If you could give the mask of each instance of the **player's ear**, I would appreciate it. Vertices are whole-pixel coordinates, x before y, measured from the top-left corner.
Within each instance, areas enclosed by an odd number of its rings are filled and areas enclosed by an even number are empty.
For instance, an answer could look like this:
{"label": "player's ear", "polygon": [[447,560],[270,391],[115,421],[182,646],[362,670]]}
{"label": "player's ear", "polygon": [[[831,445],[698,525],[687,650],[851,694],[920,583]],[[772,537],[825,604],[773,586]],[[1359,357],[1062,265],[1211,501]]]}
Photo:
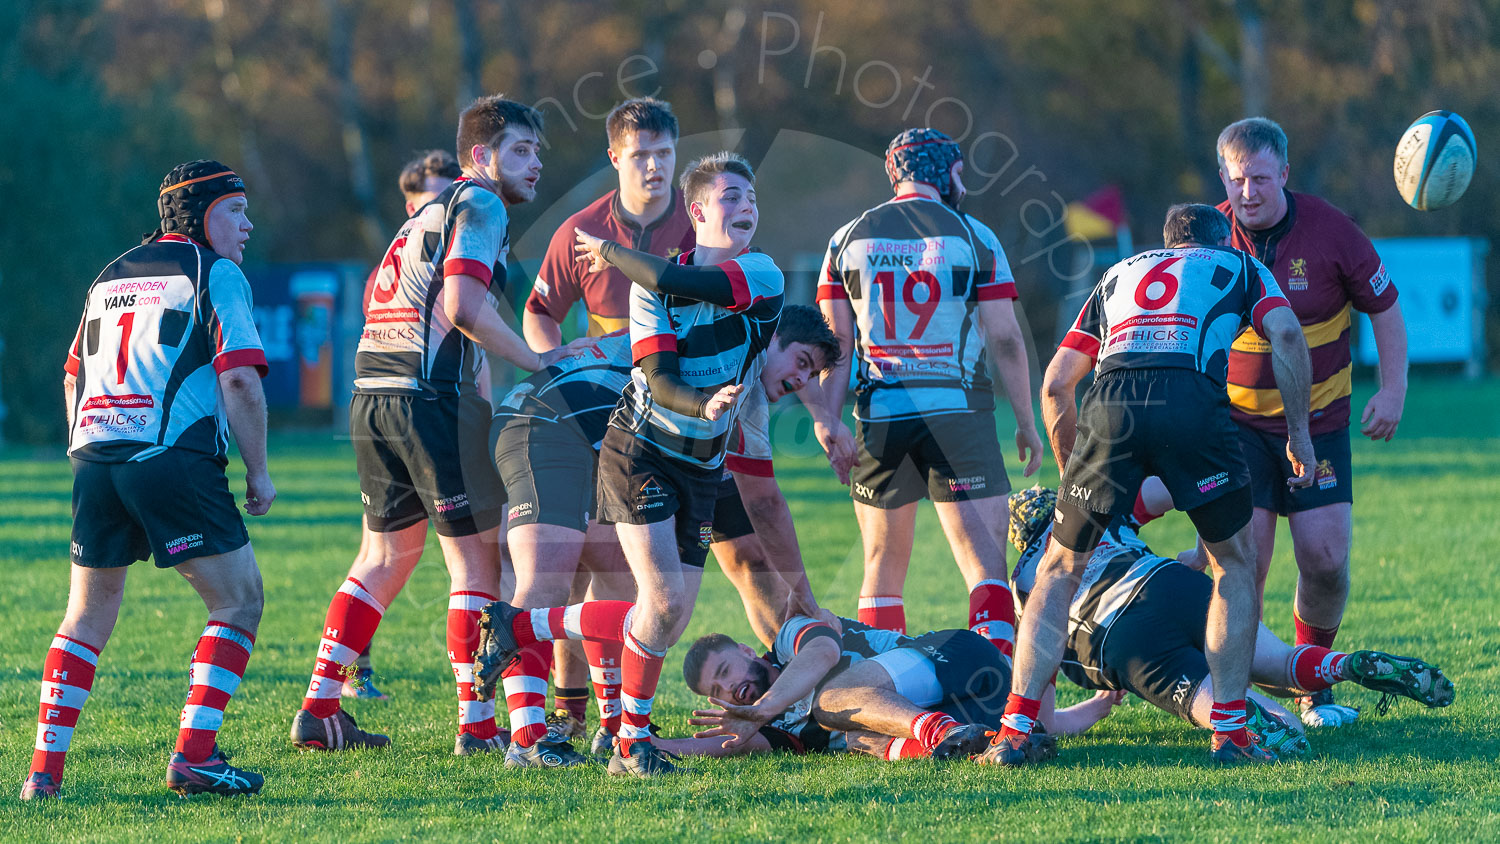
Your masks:
{"label": "player's ear", "polygon": [[487,166],[490,162],[492,155],[492,149],[481,144],[475,144],[471,149],[471,158],[476,166],[481,168]]}
{"label": "player's ear", "polygon": [[620,166],[618,153],[611,147],[607,146],[606,149],[607,156],[612,166],[617,170],[618,170]]}
{"label": "player's ear", "polygon": [[696,201],[690,204],[689,209],[690,217],[697,222],[706,222],[706,218],[703,212],[702,204]]}

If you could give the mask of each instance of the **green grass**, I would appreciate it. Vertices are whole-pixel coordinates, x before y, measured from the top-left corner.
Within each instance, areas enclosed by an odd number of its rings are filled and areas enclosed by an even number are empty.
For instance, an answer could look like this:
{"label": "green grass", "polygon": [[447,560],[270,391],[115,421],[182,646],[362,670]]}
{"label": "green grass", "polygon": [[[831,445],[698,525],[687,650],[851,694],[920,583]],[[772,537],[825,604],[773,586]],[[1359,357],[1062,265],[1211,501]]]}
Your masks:
{"label": "green grass", "polygon": [[[256,798],[178,800],[160,784],[185,689],[187,658],[204,620],[200,602],[179,576],[140,564],[130,578],[124,610],[75,735],[62,802],[37,806],[13,802],[31,755],[41,660],[65,606],[70,475],[61,455],[13,456],[0,463],[0,770],[11,783],[0,797],[0,838],[17,840],[460,839],[523,841],[646,839],[984,840],[1295,839],[1500,839],[1500,666],[1500,584],[1494,548],[1500,547],[1500,383],[1434,380],[1413,385],[1400,438],[1389,445],[1357,441],[1353,590],[1340,644],[1416,654],[1443,666],[1458,687],[1456,704],[1430,712],[1410,701],[1339,731],[1314,731],[1312,761],[1253,770],[1216,771],[1203,764],[1207,736],[1135,700],[1087,735],[1063,741],[1060,760],[1035,770],[1008,771],[854,758],[775,757],[697,762],[698,774],[664,781],[619,781],[594,771],[507,772],[498,758],[452,758],[454,703],[442,642],[447,580],[434,544],[376,636],[375,664],[391,703],[354,706],[364,725],[391,733],[396,747],[383,752],[317,756],[292,752],[285,733],[306,685],[324,610],[358,546],[359,501],[348,442],[326,435],[281,435],[273,441],[273,471],[281,495],[272,513],[250,527],[267,588],[267,608],[255,653],[221,738],[239,763],[266,774],[267,788]],[[861,572],[858,537],[847,495],[826,472],[799,413],[777,417],[778,464],[817,592],[835,611],[853,615]],[[966,596],[930,508],[923,511],[906,597],[912,629],[962,626]],[[711,570],[688,638],[716,628],[748,640],[749,630],[732,589]],[[1293,566],[1283,530],[1268,592],[1268,624],[1289,638]],[[656,712],[668,733],[682,734],[693,701],[676,672],[682,648],[670,655]],[[1192,537],[1185,519],[1176,515],[1147,530],[1158,550],[1177,549]],[[1369,707],[1376,695],[1345,688],[1341,699]]]}

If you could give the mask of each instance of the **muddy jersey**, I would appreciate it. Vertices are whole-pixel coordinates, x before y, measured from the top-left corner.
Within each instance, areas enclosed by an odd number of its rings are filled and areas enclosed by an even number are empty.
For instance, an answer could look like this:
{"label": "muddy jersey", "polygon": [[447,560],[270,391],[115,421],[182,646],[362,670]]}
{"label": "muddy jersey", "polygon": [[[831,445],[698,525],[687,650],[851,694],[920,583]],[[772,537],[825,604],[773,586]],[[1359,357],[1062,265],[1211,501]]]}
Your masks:
{"label": "muddy jersey", "polygon": [[[1062,667],[1063,674],[1085,688],[1109,688],[1102,672],[1102,653],[1112,625],[1132,603],[1150,578],[1164,567],[1183,565],[1177,561],[1155,555],[1136,533],[1136,524],[1125,516],[1113,521],[1090,556],[1069,610],[1068,633]],[[1050,523],[1041,541],[1034,543],[1020,557],[1011,576],[1013,593],[1023,605],[1035,583],[1037,566],[1051,537]]]}
{"label": "muddy jersey", "polygon": [[[1353,220],[1336,207],[1313,195],[1286,191],[1287,213],[1281,222],[1265,231],[1251,231],[1238,224],[1227,202],[1218,206],[1233,222],[1231,244],[1252,254],[1270,268],[1301,324],[1309,349],[1312,371],[1309,429],[1314,436],[1349,426],[1352,371],[1350,336],[1353,310],[1374,315],[1395,306],[1399,294],[1373,245]],[[1276,388],[1269,344],[1253,333],[1244,332],[1233,345],[1229,363],[1229,388],[1232,415],[1238,421],[1265,432],[1285,436],[1286,424],[1281,398]]]}
{"label": "muddy jersey", "polygon": [[524,417],[574,426],[598,450],[610,417],[631,377],[632,366],[628,333],[620,331],[599,337],[597,344],[581,349],[522,381],[501,402],[495,413],[496,418]]}
{"label": "muddy jersey", "polygon": [[490,286],[488,305],[496,308],[509,247],[507,210],[499,196],[462,176],[403,224],[386,253],[367,295],[365,324],[356,352],[354,392],[368,394],[431,396],[486,394],[479,382],[487,364],[483,350],[454,326],[442,304],[444,279],[461,274],[471,276]]}
{"label": "muddy jersey", "polygon": [[1271,309],[1288,305],[1270,271],[1256,259],[1236,249],[1200,246],[1147,251],[1113,265],[1094,289],[1060,345],[1086,353],[1096,361],[1097,375],[1121,369],[1182,368],[1196,370],[1222,385],[1226,381],[1230,345],[1247,324],[1259,335],[1263,335],[1261,320]]}
{"label": "muddy jersey", "polygon": [[237,367],[255,366],[263,377],[268,366],[253,319],[250,285],[237,264],[181,235],[169,235],[124,253],[104,270],[89,289],[82,318],[64,368],[76,378],[68,455],[97,463],[147,459],[171,447],[219,456],[227,454],[228,422],[219,392],[218,374]]}
{"label": "muddy jersey", "polygon": [[[651,291],[637,285],[632,286],[630,338],[634,363],[662,350],[677,352],[681,378],[687,385],[710,394],[729,384],[744,385],[744,394],[717,421],[690,416],[662,407],[653,400],[644,372],[637,366],[610,424],[654,445],[662,453],[703,470],[721,467],[737,423],[742,417],[756,421],[768,415],[765,396],[758,379],[765,365],[765,355],[778,323],[783,300],[784,276],[771,258],[763,253],[748,251],[718,266],[729,275],[736,303],[729,308]],[[691,264],[691,251],[678,257],[678,263]]]}
{"label": "muddy jersey", "polygon": [[992,411],[994,404],[983,331],[978,318],[979,301],[1016,297],[1015,284],[1005,254],[993,232],[982,223],[935,200],[912,194],[896,198],[870,210],[834,233],[825,256],[817,292],[818,301],[845,299],[855,311],[857,364],[856,417],[867,422],[969,411]]}

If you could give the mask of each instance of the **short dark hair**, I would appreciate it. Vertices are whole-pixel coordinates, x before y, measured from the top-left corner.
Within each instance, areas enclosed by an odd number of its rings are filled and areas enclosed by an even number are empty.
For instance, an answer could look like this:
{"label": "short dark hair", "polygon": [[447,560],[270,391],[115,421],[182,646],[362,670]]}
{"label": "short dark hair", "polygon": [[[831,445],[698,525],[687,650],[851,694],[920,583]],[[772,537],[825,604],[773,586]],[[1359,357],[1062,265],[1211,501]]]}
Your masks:
{"label": "short dark hair", "polygon": [[688,206],[702,197],[714,180],[721,174],[730,173],[743,177],[753,186],[755,182],[754,172],[747,160],[738,154],[728,151],[721,151],[695,160],[688,165],[680,179],[680,188],[684,195],[684,202]]}
{"label": "short dark hair", "polygon": [[399,185],[402,192],[408,196],[425,192],[427,179],[434,176],[455,179],[462,175],[461,167],[452,154],[444,150],[432,149],[421,153],[403,166],[399,178]]}
{"label": "short dark hair", "polygon": [[723,633],[714,633],[703,636],[695,641],[684,658],[683,667],[683,676],[688,688],[696,694],[705,695],[699,683],[701,673],[708,658],[712,655],[739,646],[735,640]]}
{"label": "short dark hair", "polygon": [[1231,226],[1225,215],[1213,206],[1202,204],[1176,204],[1168,210],[1163,230],[1164,246],[1171,248],[1186,244],[1217,245],[1230,236]]}
{"label": "short dark hair", "polygon": [[824,357],[824,370],[832,369],[842,358],[842,352],[838,339],[818,309],[811,306],[798,304],[783,306],[775,335],[779,340],[779,348],[784,349],[792,342],[798,342],[820,350]]}
{"label": "short dark hair", "polygon": [[461,166],[468,167],[474,165],[471,150],[476,145],[491,147],[497,146],[505,132],[518,126],[530,129],[540,137],[543,130],[543,117],[539,111],[522,103],[506,99],[501,94],[478,98],[460,114],[457,138],[457,156]]}
{"label": "short dark hair", "polygon": [[606,132],[610,148],[614,149],[624,142],[628,134],[642,132],[670,134],[674,141],[679,137],[679,123],[668,102],[649,97],[627,99],[610,111],[606,118]]}
{"label": "short dark hair", "polygon": [[1273,152],[1284,167],[1288,162],[1288,141],[1285,132],[1276,122],[1264,117],[1249,117],[1230,124],[1220,133],[1216,143],[1216,153],[1221,169],[1226,161],[1226,153],[1238,159],[1264,151]]}

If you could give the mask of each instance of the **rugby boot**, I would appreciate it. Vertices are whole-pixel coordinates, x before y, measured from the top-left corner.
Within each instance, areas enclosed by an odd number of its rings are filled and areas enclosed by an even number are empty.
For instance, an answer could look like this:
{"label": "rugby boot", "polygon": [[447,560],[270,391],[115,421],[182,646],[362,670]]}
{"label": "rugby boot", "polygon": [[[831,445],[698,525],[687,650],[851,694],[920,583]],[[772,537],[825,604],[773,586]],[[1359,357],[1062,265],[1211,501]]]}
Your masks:
{"label": "rugby boot", "polygon": [[600,726],[593,735],[590,745],[590,753],[594,755],[608,755],[612,753],[615,736],[607,730],[604,726]]}
{"label": "rugby boot", "polygon": [[1455,695],[1454,685],[1439,669],[1416,658],[1398,656],[1376,651],[1362,650],[1351,653],[1344,663],[1343,672],[1348,680],[1366,688],[1385,694],[1413,699],[1429,707],[1446,707],[1453,702]]}
{"label": "rugby boot", "polygon": [[166,778],[167,787],[184,798],[194,794],[209,793],[228,796],[258,793],[263,786],[264,778],[259,774],[230,765],[226,755],[216,745],[211,755],[201,763],[190,763],[182,753],[173,753],[169,762]]}
{"label": "rugby boot", "polygon": [[970,759],[985,751],[991,742],[988,732],[984,727],[973,724],[963,724],[949,730],[931,750],[931,759],[942,761],[956,759]]}
{"label": "rugby boot", "polygon": [[568,741],[553,741],[550,733],[531,747],[523,747],[513,741],[506,753],[504,763],[507,768],[547,768],[568,767],[592,764],[595,760],[576,751]]}
{"label": "rugby boot", "polygon": [[1295,726],[1287,723],[1281,718],[1252,699],[1247,701],[1247,728],[1261,746],[1273,754],[1279,761],[1287,761],[1306,757],[1311,749],[1307,739]]}
{"label": "rugby boot", "polygon": [[1210,752],[1210,761],[1223,765],[1254,764],[1274,763],[1278,759],[1274,754],[1254,741],[1243,747],[1235,744],[1227,734],[1215,733],[1211,741]]}
{"label": "rugby boot", "polygon": [[391,741],[387,735],[370,733],[358,728],[354,718],[341,709],[328,718],[318,718],[305,708],[297,712],[291,725],[290,736],[292,743],[300,749],[309,750],[334,751],[361,748],[376,748],[388,746]]}
{"label": "rugby boot", "polygon": [[389,697],[378,689],[373,682],[373,669],[360,669],[342,684],[341,695],[344,698],[380,701],[388,701]]}
{"label": "rugby boot", "polygon": [[644,778],[681,773],[692,773],[690,769],[673,764],[673,760],[680,760],[679,756],[659,748],[646,739],[633,742],[628,754],[622,754],[619,746],[615,745],[606,771],[612,775],[627,775]]}
{"label": "rugby boot", "polygon": [[566,709],[559,708],[546,716],[545,720],[548,730],[547,741],[559,740],[566,742],[587,738],[586,724],[581,720],[572,716]]}
{"label": "rugby boot", "polygon": [[494,752],[505,752],[508,744],[504,737],[499,734],[486,740],[468,733],[459,733],[456,738],[453,755],[458,756],[468,756]]}
{"label": "rugby boot", "polygon": [[515,638],[512,627],[513,620],[524,611],[502,601],[494,601],[482,608],[479,619],[479,642],[475,654],[473,692],[479,701],[488,701],[494,697],[495,688],[501,674],[517,656],[520,648]]}
{"label": "rugby boot", "polygon": [[1334,699],[1332,689],[1324,689],[1310,695],[1297,697],[1295,701],[1299,716],[1305,725],[1315,727],[1340,727],[1354,722],[1360,716],[1357,708],[1337,704]]}
{"label": "rugby boot", "polygon": [[993,739],[991,744],[975,757],[975,761],[982,765],[994,765],[1012,767],[1039,763],[1055,758],[1058,754],[1055,740],[1039,723],[1029,735],[1002,737],[997,733],[988,733]]}
{"label": "rugby boot", "polygon": [[27,778],[20,793],[19,799],[23,801],[54,799],[59,796],[59,785],[50,773],[42,772],[33,772]]}

